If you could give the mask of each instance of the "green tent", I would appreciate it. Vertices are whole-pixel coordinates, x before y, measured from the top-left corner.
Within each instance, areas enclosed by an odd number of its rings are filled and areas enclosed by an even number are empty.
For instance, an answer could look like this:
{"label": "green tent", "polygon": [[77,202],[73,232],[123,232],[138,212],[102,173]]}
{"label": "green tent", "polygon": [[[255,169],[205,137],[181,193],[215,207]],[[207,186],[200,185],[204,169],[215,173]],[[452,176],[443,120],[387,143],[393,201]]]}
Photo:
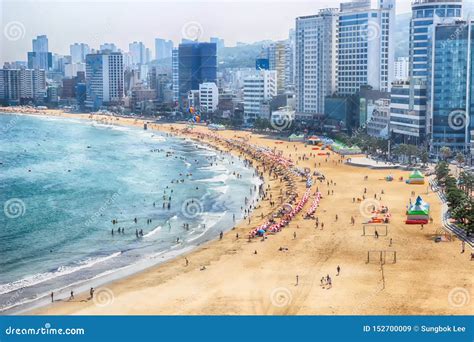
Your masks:
{"label": "green tent", "polygon": [[424,179],[424,177],[422,173],[418,170],[416,170],[412,172],[409,177],[411,179]]}

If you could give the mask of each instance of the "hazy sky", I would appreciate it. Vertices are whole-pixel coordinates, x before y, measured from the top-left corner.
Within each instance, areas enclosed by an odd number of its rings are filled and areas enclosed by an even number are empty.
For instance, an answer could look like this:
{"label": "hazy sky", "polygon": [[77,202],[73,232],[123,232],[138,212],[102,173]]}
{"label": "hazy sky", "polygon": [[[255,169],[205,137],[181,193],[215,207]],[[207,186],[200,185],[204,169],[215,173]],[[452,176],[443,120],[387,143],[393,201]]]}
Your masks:
{"label": "hazy sky", "polygon": [[[179,42],[184,34],[193,35],[197,30],[202,32],[200,39],[207,42],[212,35],[225,39],[226,46],[233,46],[237,41],[250,42],[268,39],[275,40],[287,38],[289,29],[293,27],[296,16],[316,14],[320,8],[337,7],[341,1],[331,0],[242,0],[238,1],[226,0],[188,1],[176,0],[137,0],[74,1],[68,0],[0,0],[1,23],[0,54],[0,68],[4,61],[25,60],[27,51],[31,51],[31,40],[37,35],[46,34],[49,39],[49,51],[61,54],[69,54],[69,44],[76,42],[85,42],[95,49],[103,42],[115,42],[118,47],[128,51],[128,42],[141,41],[154,52],[154,38],[159,37]],[[397,13],[409,12],[410,8],[410,0],[397,0]]]}

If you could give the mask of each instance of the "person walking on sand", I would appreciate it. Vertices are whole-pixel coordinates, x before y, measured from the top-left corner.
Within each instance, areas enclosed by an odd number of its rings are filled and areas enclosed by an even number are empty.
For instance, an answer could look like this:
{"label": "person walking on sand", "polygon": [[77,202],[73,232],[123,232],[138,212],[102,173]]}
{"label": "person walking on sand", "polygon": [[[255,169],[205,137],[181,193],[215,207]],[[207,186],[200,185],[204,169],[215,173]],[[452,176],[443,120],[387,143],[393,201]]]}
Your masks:
{"label": "person walking on sand", "polygon": [[294,235],[294,239],[296,239],[296,232],[294,232],[293,237]]}
{"label": "person walking on sand", "polygon": [[378,239],[379,238],[379,234],[377,230],[375,230],[375,238]]}
{"label": "person walking on sand", "polygon": [[299,277],[300,276],[296,275],[296,287],[299,283]]}
{"label": "person walking on sand", "polygon": [[221,230],[220,235],[220,240],[224,239],[223,238],[223,233]]}
{"label": "person walking on sand", "polygon": [[93,299],[94,294],[94,290],[95,291],[93,287],[91,287],[90,290],[90,299]]}
{"label": "person walking on sand", "polygon": [[340,273],[340,266],[338,265],[336,269],[337,271],[337,275],[336,273],[337,277]]}
{"label": "person walking on sand", "polygon": [[53,304],[54,300],[54,292],[51,292],[50,297],[51,295],[51,301]]}
{"label": "person walking on sand", "polygon": [[187,257],[185,257],[185,266],[188,266],[189,264],[189,259],[188,261]]}
{"label": "person walking on sand", "polygon": [[74,292],[72,291],[70,292],[70,296],[69,300],[73,300],[74,298]]}

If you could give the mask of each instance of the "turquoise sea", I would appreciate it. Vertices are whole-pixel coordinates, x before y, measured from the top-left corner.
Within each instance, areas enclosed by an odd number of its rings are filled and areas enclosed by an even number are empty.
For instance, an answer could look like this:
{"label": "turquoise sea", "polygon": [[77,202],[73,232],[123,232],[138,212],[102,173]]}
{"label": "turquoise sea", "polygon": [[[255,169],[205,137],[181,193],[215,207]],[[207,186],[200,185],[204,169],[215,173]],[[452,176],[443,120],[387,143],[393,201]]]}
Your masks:
{"label": "turquoise sea", "polygon": [[0,310],[6,313],[47,302],[51,291],[56,292],[56,298],[67,298],[71,290],[77,292],[132,273],[176,256],[218,236],[220,232],[231,229],[237,220],[242,220],[246,197],[253,201],[260,181],[251,168],[235,157],[218,152],[189,140],[136,128],[96,124],[84,120],[10,115],[0,115],[0,207],[0,263]]}

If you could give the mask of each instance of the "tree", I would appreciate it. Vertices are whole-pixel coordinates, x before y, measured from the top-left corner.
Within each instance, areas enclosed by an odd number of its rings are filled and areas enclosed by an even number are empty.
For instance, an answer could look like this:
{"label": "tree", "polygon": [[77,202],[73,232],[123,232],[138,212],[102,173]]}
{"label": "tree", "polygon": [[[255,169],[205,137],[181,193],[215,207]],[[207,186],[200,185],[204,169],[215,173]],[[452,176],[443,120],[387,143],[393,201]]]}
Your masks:
{"label": "tree", "polygon": [[465,162],[465,158],[463,154],[460,152],[458,152],[455,157],[455,159],[458,164],[458,166],[459,166]]}
{"label": "tree", "polygon": [[460,189],[464,191],[464,192],[468,197],[472,198],[472,192],[474,188],[474,175],[471,173],[466,172],[462,171],[459,176],[458,180]]}
{"label": "tree", "polygon": [[447,160],[450,156],[451,158],[452,153],[451,149],[448,147],[445,146],[440,148],[440,153],[442,157],[443,160]]}
{"label": "tree", "polygon": [[270,124],[269,120],[267,119],[256,118],[256,119],[253,125],[255,129],[263,130],[268,128],[271,127]]}
{"label": "tree", "polygon": [[449,166],[445,161],[441,161],[436,165],[435,170],[436,178],[439,184],[444,185],[444,182],[445,178],[449,175]]}
{"label": "tree", "polygon": [[419,149],[418,154],[418,159],[419,157],[421,161],[425,166],[429,159],[429,155],[426,149]]}

